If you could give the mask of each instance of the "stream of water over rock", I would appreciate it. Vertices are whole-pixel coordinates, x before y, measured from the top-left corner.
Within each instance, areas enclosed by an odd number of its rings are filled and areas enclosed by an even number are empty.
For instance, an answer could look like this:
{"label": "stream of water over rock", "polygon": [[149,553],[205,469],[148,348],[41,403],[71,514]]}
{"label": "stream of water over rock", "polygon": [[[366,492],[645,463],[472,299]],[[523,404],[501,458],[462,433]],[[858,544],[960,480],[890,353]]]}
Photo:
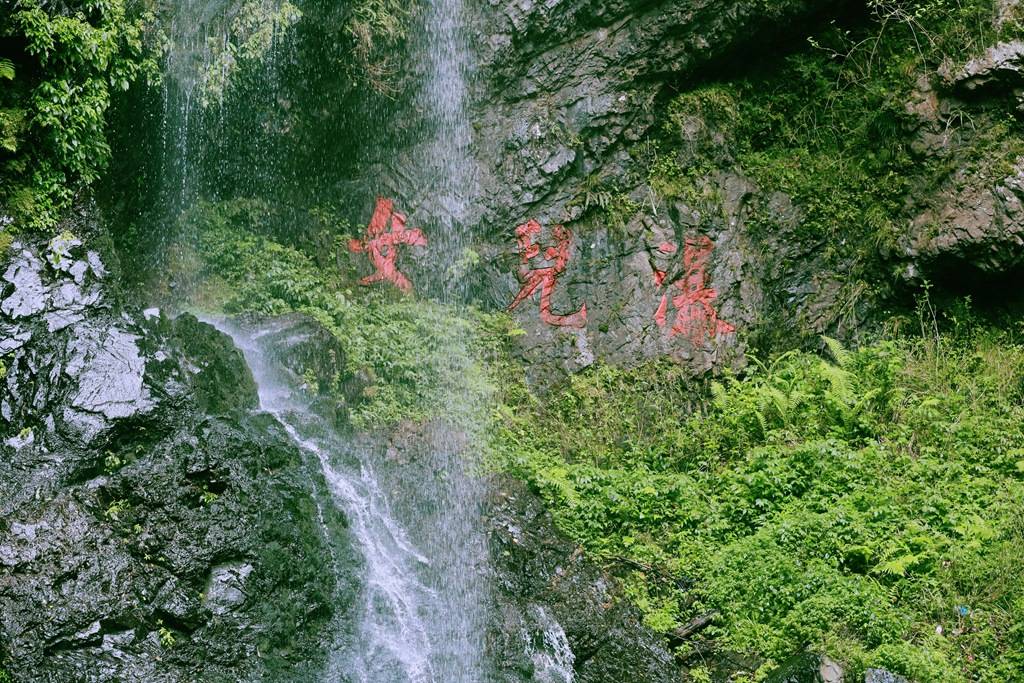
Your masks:
{"label": "stream of water over rock", "polygon": [[[381,450],[344,439],[312,410],[297,381],[283,366],[265,340],[276,331],[273,322],[244,329],[222,318],[206,319],[231,337],[243,352],[259,388],[260,408],[274,416],[302,451],[320,465],[331,495],[320,503],[337,505],[345,515],[363,561],[353,623],[337,623],[324,681],[372,683],[478,683],[488,678],[484,654],[487,548],[479,517],[484,485],[471,471],[477,437],[472,419],[454,425],[443,416],[474,414],[484,406],[466,406],[458,376],[437,412],[442,416],[422,431],[416,449],[419,463],[409,470],[375,461]],[[462,226],[472,194],[474,171],[470,151],[471,127],[466,113],[470,55],[462,28],[463,0],[433,0],[423,12],[419,38],[413,50],[420,83],[417,102],[430,137],[395,161],[402,175],[381,181],[383,187],[414,206],[427,221],[432,247],[447,255],[458,254],[467,242]],[[200,107],[212,106],[210,85],[218,85],[218,70],[229,68],[222,49],[230,38],[232,4],[226,0],[187,0],[175,9],[165,94],[164,189],[167,216],[176,217],[199,201],[202,191],[195,179],[203,155]],[[456,277],[441,276],[431,286],[446,305],[458,308],[462,293]],[[454,376],[469,350],[458,345],[447,350]],[[270,44],[266,70],[274,70],[275,46]]]}
{"label": "stream of water over rock", "polygon": [[364,561],[360,599],[357,608],[358,623],[351,637],[336,637],[325,681],[437,681],[433,622],[440,616],[439,593],[423,579],[432,563],[416,546],[395,516],[381,486],[375,469],[364,453],[358,453],[336,433],[332,426],[310,409],[310,405],[291,377],[282,368],[262,339],[276,330],[272,324],[252,332],[220,319],[205,319],[230,337],[242,351],[257,383],[261,409],[275,416],[294,442],[319,463],[329,487],[331,501],[343,509]]}

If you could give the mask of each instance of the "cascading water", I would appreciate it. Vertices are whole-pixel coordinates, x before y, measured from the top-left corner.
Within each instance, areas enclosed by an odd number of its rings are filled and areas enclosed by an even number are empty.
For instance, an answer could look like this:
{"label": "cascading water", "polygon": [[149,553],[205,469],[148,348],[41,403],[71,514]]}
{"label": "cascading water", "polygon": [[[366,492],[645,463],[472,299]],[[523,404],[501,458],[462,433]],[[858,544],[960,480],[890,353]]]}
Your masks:
{"label": "cascading water", "polygon": [[338,641],[324,680],[367,683],[439,681],[433,660],[428,615],[438,596],[419,576],[430,564],[430,559],[420,552],[396,519],[380,485],[373,464],[342,440],[330,425],[313,411],[306,399],[261,340],[276,330],[272,323],[252,333],[220,319],[205,319],[229,336],[242,351],[258,386],[261,409],[274,415],[295,443],[319,463],[330,490],[331,498],[344,511],[365,562],[356,633],[347,643],[343,638]]}
{"label": "cascading water", "polygon": [[273,415],[298,447],[319,465],[329,488],[330,500],[344,512],[364,562],[354,632],[340,623],[324,682],[383,683],[481,682],[487,678],[483,661],[483,626],[479,568],[485,557],[475,513],[479,497],[473,479],[460,467],[460,449],[452,447],[454,436],[445,428],[433,431],[423,449],[428,459],[424,466],[441,474],[434,480],[406,477],[401,470],[381,472],[369,451],[341,438],[331,425],[312,409],[296,377],[290,375],[276,359],[273,345],[281,342],[276,324],[268,323],[252,332],[222,319],[204,319],[228,335],[242,351],[258,386],[261,409]]}
{"label": "cascading water", "polygon": [[[420,489],[411,500],[419,500],[418,509],[410,511],[422,547],[431,559],[430,584],[437,596],[436,608],[430,616],[437,680],[458,683],[477,683],[487,678],[484,654],[488,592],[486,577],[487,550],[481,522],[481,507],[484,491],[482,480],[473,473],[475,457],[483,440],[480,428],[485,423],[484,406],[477,396],[474,404],[463,384],[463,365],[471,361],[472,352],[462,342],[445,349],[449,357],[448,387],[438,414],[445,416],[426,432],[422,450],[426,468],[438,473],[425,488],[422,482],[406,482]],[[446,265],[432,283],[443,302],[455,309],[462,304],[465,293],[459,269],[453,266],[469,243],[468,225],[477,184],[475,159],[472,154],[472,128],[468,113],[472,58],[465,29],[466,15],[462,0],[430,0],[424,10],[423,29],[414,49],[421,69],[420,108],[425,111],[429,140],[412,151],[415,187],[405,188],[407,195],[420,197],[425,221],[432,223],[433,252],[448,255],[440,262]]]}
{"label": "cascading water", "polygon": [[[311,409],[298,385],[262,341],[274,332],[274,323],[249,331],[213,318],[210,322],[232,337],[243,352],[259,387],[261,409],[275,416],[294,442],[319,465],[330,490],[330,501],[344,511],[364,562],[355,624],[339,624],[324,681],[370,683],[479,683],[488,679],[484,653],[487,549],[480,519],[483,486],[472,471],[483,405],[467,401],[462,383],[471,351],[460,343],[448,348],[447,390],[435,420],[422,432],[418,468],[409,470],[375,461],[374,449],[344,440]],[[396,167],[405,170],[382,180],[382,186],[413,205],[429,231],[433,250],[456,260],[468,242],[464,229],[476,182],[467,105],[471,58],[464,32],[462,0],[430,0],[413,51],[422,83],[416,101],[424,119],[424,138]],[[164,202],[169,222],[191,209],[203,197],[202,166],[211,108],[223,106],[214,97],[230,76],[233,21],[247,4],[225,0],[186,0],[173,10],[164,117]],[[457,308],[463,297],[458,275],[443,267],[431,287],[448,307]],[[272,16],[288,3],[260,0],[262,16]],[[263,68],[274,71],[273,43]],[[189,249],[189,235],[175,234],[178,243]]]}
{"label": "cascading water", "polygon": [[468,113],[469,82],[472,76],[471,55],[464,30],[465,14],[462,0],[431,0],[426,8],[423,35],[419,42],[419,59],[424,70],[422,87],[419,98],[432,132],[430,143],[421,148],[416,181],[419,187],[412,189],[431,198],[432,218],[440,223],[444,230],[445,247],[455,254],[466,245],[467,236],[462,227],[467,218],[477,182],[475,161],[472,154],[472,128]]}

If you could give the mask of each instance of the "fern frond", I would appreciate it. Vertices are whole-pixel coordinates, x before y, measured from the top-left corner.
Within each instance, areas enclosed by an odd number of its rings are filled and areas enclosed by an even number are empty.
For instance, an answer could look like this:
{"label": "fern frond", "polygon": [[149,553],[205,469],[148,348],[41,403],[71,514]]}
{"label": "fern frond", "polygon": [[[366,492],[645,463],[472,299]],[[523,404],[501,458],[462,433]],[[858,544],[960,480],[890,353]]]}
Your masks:
{"label": "fern frond", "polygon": [[882,574],[895,577],[904,577],[912,566],[918,562],[919,556],[911,553],[907,553],[891,559],[876,566],[872,571],[874,574]]}
{"label": "fern frond", "polygon": [[777,388],[769,387],[768,392],[772,405],[775,409],[784,425],[788,424],[792,406],[792,402],[789,396],[785,394]]}
{"label": "fern frond", "polygon": [[852,381],[852,374],[841,367],[824,362],[822,362],[820,370],[830,384],[828,393],[829,397],[842,403],[848,404],[853,402]]}
{"label": "fern frond", "polygon": [[9,60],[0,58],[0,79],[14,80],[15,72],[14,64]]}
{"label": "fern frond", "polygon": [[769,428],[767,420],[762,410],[755,410],[755,415],[762,433],[762,437],[767,437],[769,432]]}
{"label": "fern frond", "polygon": [[727,396],[727,390],[719,381],[712,381],[710,388],[714,405],[720,408],[724,407]]}
{"label": "fern frond", "polygon": [[852,357],[852,353],[844,347],[842,343],[835,339],[822,334],[822,339],[828,348],[836,363],[841,368],[845,368],[849,363]]}

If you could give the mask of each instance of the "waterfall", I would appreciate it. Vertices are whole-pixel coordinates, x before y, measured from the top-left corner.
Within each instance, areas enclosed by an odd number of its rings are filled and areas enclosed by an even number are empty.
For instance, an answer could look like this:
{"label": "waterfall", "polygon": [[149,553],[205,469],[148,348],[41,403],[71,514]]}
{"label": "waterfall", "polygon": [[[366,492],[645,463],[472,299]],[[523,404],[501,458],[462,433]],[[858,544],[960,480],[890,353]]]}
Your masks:
{"label": "waterfall", "polygon": [[[487,420],[484,404],[466,405],[468,392],[462,390],[460,377],[452,377],[441,414],[471,416],[455,424],[443,422],[429,433],[429,466],[443,473],[429,492],[438,503],[422,525],[424,546],[436,564],[433,585],[439,597],[440,611],[433,617],[439,681],[458,683],[478,683],[486,679],[485,646],[487,596],[486,567],[488,558],[480,511],[484,495],[484,482],[474,474],[474,459],[481,451],[484,438],[480,430]],[[466,32],[466,14],[463,0],[428,0],[424,18],[424,29],[418,42],[423,84],[420,97],[432,134],[428,144],[420,148],[427,155],[417,182],[433,201],[428,202],[439,238],[435,247],[448,255],[449,268],[469,243],[468,228],[477,183],[469,108],[470,80],[473,74],[472,56]],[[440,297],[451,305],[458,306],[466,295],[460,272],[443,278]],[[461,344],[447,350],[453,358],[467,359],[471,352]],[[461,363],[451,363],[456,372]]]}
{"label": "waterfall", "polygon": [[[408,467],[381,462],[379,449],[342,438],[325,419],[320,418],[264,339],[275,332],[273,321],[250,331],[220,319],[207,318],[242,350],[259,388],[261,410],[273,415],[294,443],[321,469],[331,495],[320,503],[337,505],[344,513],[363,561],[355,623],[336,625],[324,683],[480,683],[488,679],[485,651],[488,551],[481,518],[484,484],[474,471],[486,416],[484,404],[466,405],[463,370],[472,352],[461,343],[445,350],[451,359],[447,393],[415,445],[417,463]],[[415,208],[429,222],[432,253],[455,258],[468,243],[466,227],[476,181],[472,149],[472,129],[467,111],[472,60],[464,31],[462,0],[430,0],[412,47],[421,84],[415,102],[425,118],[424,140],[405,158],[405,172],[383,180],[380,192],[394,190],[404,197],[430,197]],[[211,117],[209,108],[221,106],[211,90],[232,66],[224,57],[238,3],[227,0],[187,0],[175,9],[165,97],[165,201],[169,217],[190,209],[205,193],[197,176],[203,169],[203,143]],[[441,300],[455,310],[464,298],[457,276],[443,277],[434,284]],[[273,53],[264,68],[273,73]]]}
{"label": "waterfall", "polygon": [[467,243],[462,228],[467,218],[475,187],[475,163],[471,152],[472,128],[468,112],[469,80],[472,76],[472,62],[467,37],[464,32],[464,9],[462,0],[429,0],[425,13],[423,33],[418,42],[419,56],[423,69],[423,85],[419,96],[421,108],[425,111],[433,134],[429,143],[423,149],[422,171],[416,179],[437,203],[431,205],[437,219],[448,234],[444,236],[453,249],[460,249]]}
{"label": "waterfall", "polygon": [[446,680],[437,676],[431,654],[429,612],[438,595],[420,578],[419,571],[429,567],[431,560],[418,550],[393,513],[381,487],[372,462],[339,437],[335,430],[311,409],[308,401],[261,339],[276,331],[272,323],[251,333],[222,319],[204,318],[231,338],[243,353],[259,390],[260,409],[273,415],[298,447],[319,464],[330,490],[332,501],[342,509],[365,562],[356,631],[350,642],[338,637],[325,681],[335,683],[340,680],[362,683],[416,683]]}
{"label": "waterfall", "polygon": [[[423,444],[426,471],[437,469],[442,475],[434,483],[423,477],[409,477],[399,468],[381,472],[371,453],[340,437],[333,427],[312,409],[296,378],[290,375],[276,358],[273,343],[263,341],[279,331],[274,323],[267,323],[252,331],[218,318],[203,318],[229,336],[243,353],[257,384],[261,410],[274,416],[294,443],[321,468],[333,503],[343,511],[364,562],[354,633],[349,635],[344,624],[336,624],[335,642],[324,682],[350,681],[354,683],[480,683],[487,679],[483,658],[483,598],[479,571],[486,558],[477,516],[478,483],[462,469],[459,449],[452,447],[454,435],[442,428]],[[397,500],[384,490],[404,493]]]}

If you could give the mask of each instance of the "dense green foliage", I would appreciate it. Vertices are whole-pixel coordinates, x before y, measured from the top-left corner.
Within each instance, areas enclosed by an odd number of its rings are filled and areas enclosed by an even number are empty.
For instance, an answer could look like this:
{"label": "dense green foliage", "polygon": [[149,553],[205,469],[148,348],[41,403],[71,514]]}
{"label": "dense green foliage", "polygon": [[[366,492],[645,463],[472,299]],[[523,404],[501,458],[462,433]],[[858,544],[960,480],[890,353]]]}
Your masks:
{"label": "dense green foliage", "polygon": [[197,237],[198,250],[182,249],[186,262],[177,265],[184,272],[201,278],[194,296],[197,306],[270,316],[302,311],[320,322],[338,338],[345,351],[348,371],[369,383],[357,405],[351,406],[355,426],[376,427],[408,419],[422,419],[441,415],[467,424],[479,422],[479,413],[490,390],[485,360],[495,357],[502,338],[512,330],[506,317],[471,310],[459,312],[447,306],[403,296],[389,288],[362,290],[339,269],[323,270],[305,253],[272,241],[258,232],[266,219],[266,207],[259,203],[241,200],[220,204],[201,204],[185,218],[184,234]]}
{"label": "dense green foliage", "polygon": [[41,2],[37,0],[18,0],[0,16],[0,36],[12,52],[0,55],[0,209],[12,215],[21,224],[35,228],[53,227],[80,187],[94,181],[109,160],[110,150],[106,138],[106,115],[114,90],[125,91],[140,74],[156,74],[154,56],[146,49],[144,29],[147,18],[128,11],[126,0],[73,0],[66,2]]}
{"label": "dense green foliage", "polygon": [[[940,87],[939,68],[953,69],[1001,38],[1017,37],[1022,29],[1017,15],[996,28],[994,0],[871,0],[866,17],[834,22],[813,36],[805,48],[753,67],[745,62],[740,73],[711,81],[676,96],[664,109],[662,130],[634,152],[650,186],[658,196],[712,209],[719,203],[712,177],[717,170],[738,168],[758,184],[765,196],[783,191],[801,211],[799,225],[784,238],[824,255],[825,261],[843,269],[848,291],[839,308],[848,308],[860,297],[880,294],[876,281],[890,277],[890,260],[909,210],[920,212],[923,198],[936,197],[955,169],[970,168],[977,182],[1007,177],[1024,148],[1016,104],[999,96],[956,102],[943,115],[945,146],[924,151],[919,144],[920,121],[906,108],[923,86]],[[749,235],[760,240],[783,234],[776,206],[752,201],[746,218]]]}
{"label": "dense green foliage", "polygon": [[755,363],[748,374],[697,390],[670,365],[657,364],[630,371],[601,367],[573,378],[544,401],[522,390],[511,394],[496,443],[499,458],[545,497],[561,526],[585,547],[624,571],[629,589],[652,627],[669,634],[693,617],[716,611],[720,616],[709,632],[726,647],[776,662],[805,646],[845,660],[855,672],[872,665],[887,667],[921,681],[1008,681],[1024,669],[1024,603],[1018,591],[1024,572],[1024,374],[1024,348],[1012,334],[976,331],[930,341],[894,340],[847,352],[833,342],[831,362],[806,353],[787,353],[767,365]]}

